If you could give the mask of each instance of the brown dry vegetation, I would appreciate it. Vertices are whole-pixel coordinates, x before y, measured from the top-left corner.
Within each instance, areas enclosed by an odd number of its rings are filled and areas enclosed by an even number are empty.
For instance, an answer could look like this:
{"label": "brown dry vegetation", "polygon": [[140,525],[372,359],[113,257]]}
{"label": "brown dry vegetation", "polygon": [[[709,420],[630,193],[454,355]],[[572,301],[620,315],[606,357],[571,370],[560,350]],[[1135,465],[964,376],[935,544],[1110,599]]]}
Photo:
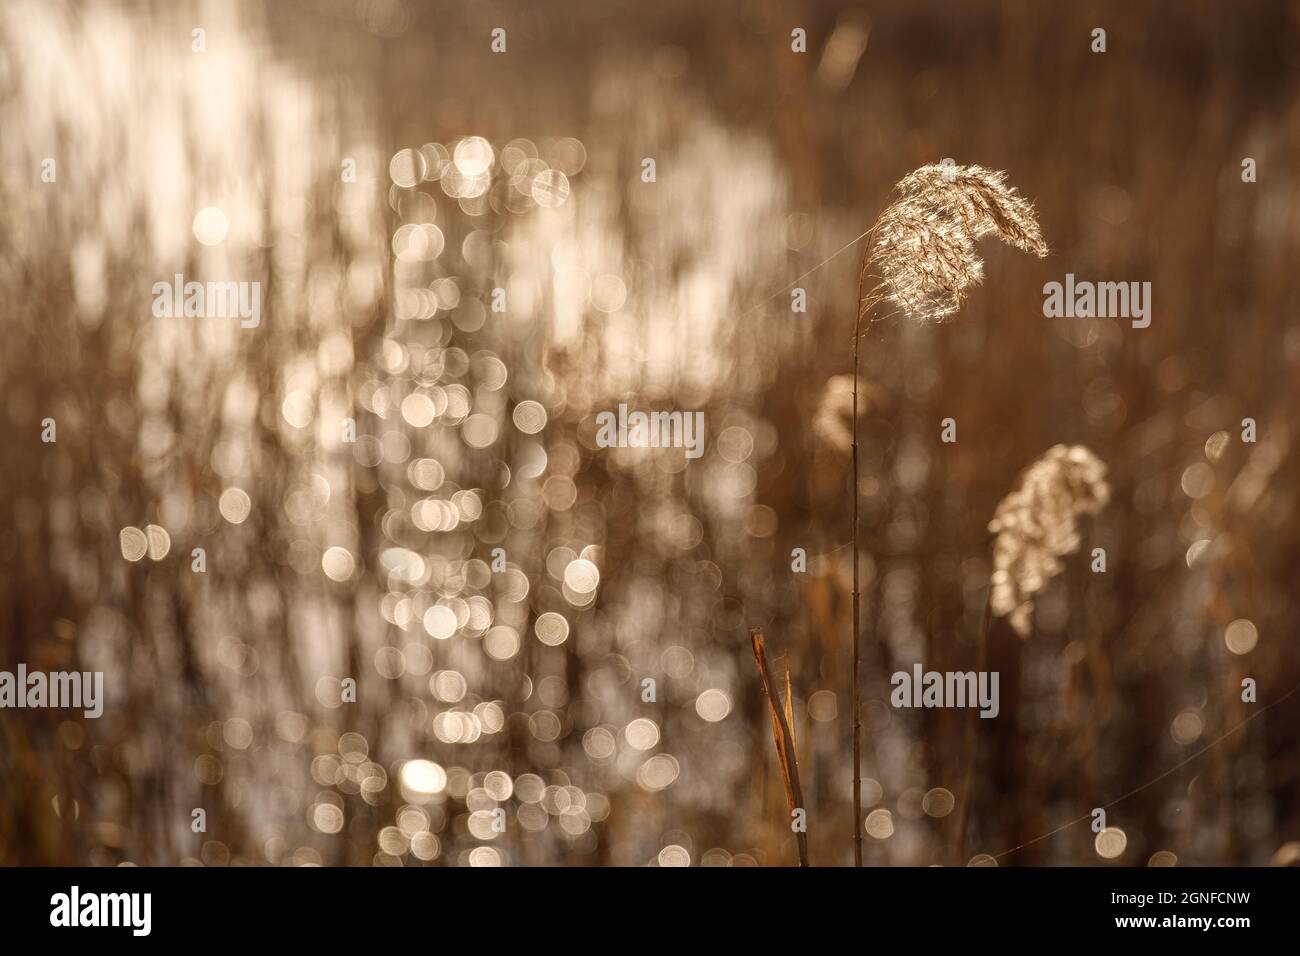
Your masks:
{"label": "brown dry vegetation", "polygon": [[[867,864],[930,864],[990,853],[1001,864],[1101,863],[1086,821],[1037,839],[1103,805],[1128,842],[1117,863],[1144,865],[1160,850],[1193,864],[1282,863],[1300,857],[1300,696],[1298,656],[1300,328],[1294,264],[1300,260],[1300,14],[1294,3],[932,3],[396,4],[367,24],[345,3],[238,4],[239,22],[209,24],[209,61],[189,53],[193,15],[181,5],[9,3],[0,14],[0,667],[104,669],[110,702],[99,722],[52,711],[0,711],[0,861],[7,863],[672,863],[796,863],[797,852],[748,627],[762,625],[775,674],[788,670],[811,863],[850,862],[850,483],[844,412],[860,247],[807,274],[808,313],[792,315],[785,287],[871,225],[907,172],[947,157],[1001,171],[1034,206],[1051,255],[1039,260],[985,239],[985,280],[945,324],[882,320],[863,339],[861,455],[864,791],[893,828],[866,839]],[[993,560],[989,522],[1024,468],[1057,443],[1086,445],[1106,464],[1111,502],[1081,523],[1082,549],[1038,596],[1029,637],[996,620],[988,633],[988,666],[1002,674],[1000,717],[976,726],[978,758],[967,787],[968,712],[889,708],[891,672],[974,668]],[[587,157],[560,209],[460,204],[426,181],[447,246],[437,262],[399,268],[390,240],[413,213],[387,172],[398,150],[476,134],[501,147],[524,137],[557,164],[555,136],[580,139]],[[207,271],[266,283],[259,330],[151,318],[152,282]],[[596,450],[591,418],[616,404],[705,410],[709,454],[682,467],[681,453]],[[1042,284],[1076,277],[1153,283],[1153,325],[1042,317]],[[429,384],[462,386],[486,421],[415,426],[395,409]],[[497,645],[475,624],[442,641],[421,628],[421,612],[446,596],[487,598]],[[398,289],[452,278],[463,299],[429,320],[400,319]],[[442,531],[412,522],[415,502],[470,491],[483,513]],[[210,204],[234,213],[219,262],[193,242],[192,216]],[[401,792],[402,764],[415,758],[445,768],[447,789],[426,803]],[[172,549],[162,561],[123,559],[121,528],[165,527]],[[581,608],[564,591],[564,565],[582,553],[600,568],[596,601]],[[545,405],[549,422],[536,436],[514,428],[512,409],[528,399]],[[329,707],[318,681],[355,675],[358,703]],[[414,584],[391,576],[396,547],[419,555],[429,576]],[[824,50],[858,30],[870,36],[861,60],[846,66]],[[543,612],[564,614],[569,639],[551,647],[533,633]],[[250,494],[250,518],[235,525],[217,507],[231,486]],[[1230,653],[1224,631],[1239,619],[1258,630],[1253,651]],[[346,549],[356,569],[339,582],[322,573],[329,547]],[[500,838],[479,829],[495,793],[511,823]],[[513,303],[507,317],[474,312],[504,282]],[[491,58],[485,37],[498,23],[510,27],[510,54]],[[410,462],[438,460],[446,481],[432,492]],[[505,547],[515,575],[487,574],[492,547]],[[350,415],[366,440],[342,446],[335,424]],[[965,855],[959,844],[956,802],[970,803]],[[339,183],[340,156],[358,159],[359,182]],[[809,54],[790,53],[791,27],[808,29]],[[38,180],[45,156],[59,157],[58,184]],[[1091,548],[1107,549],[1107,573],[1089,573]],[[207,549],[207,575],[190,571],[191,548]],[[808,573],[790,572],[791,549],[808,550]],[[1095,26],[1108,30],[1108,53],[1089,52]],[[193,807],[207,808],[207,834],[190,832]],[[644,156],[657,158],[658,182],[639,181]],[[40,443],[44,417],[58,420],[58,443]],[[1258,681],[1259,703],[1240,701],[1242,678]],[[945,417],[957,419],[957,443],[939,443]],[[1246,156],[1258,160],[1259,182],[1240,181]],[[1258,442],[1240,441],[1245,417],[1258,422]]]}

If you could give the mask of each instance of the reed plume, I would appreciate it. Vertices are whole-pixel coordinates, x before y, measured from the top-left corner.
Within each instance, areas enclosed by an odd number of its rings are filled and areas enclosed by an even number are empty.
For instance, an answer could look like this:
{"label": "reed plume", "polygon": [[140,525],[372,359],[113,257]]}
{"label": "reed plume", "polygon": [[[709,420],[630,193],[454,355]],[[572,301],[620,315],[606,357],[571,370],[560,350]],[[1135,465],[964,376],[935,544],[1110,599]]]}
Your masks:
{"label": "reed plume", "polygon": [[1077,550],[1080,543],[1077,525],[1079,515],[1096,515],[1110,499],[1105,466],[1086,446],[1057,444],[1024,471],[1016,488],[1001,501],[988,527],[995,534],[990,599],[993,615],[1006,618],[1020,636],[1028,636],[1034,605],[1033,599],[1062,568],[1061,558]]}
{"label": "reed plume", "polygon": [[942,321],[958,312],[970,289],[982,281],[983,265],[975,241],[990,235],[1041,258],[1049,253],[1031,204],[1006,183],[1006,173],[977,166],[959,166],[948,163],[922,166],[902,179],[895,187],[898,197],[883,212],[865,236],[869,239],[859,274],[858,301],[852,353],[853,595],[852,599],[853,659],[852,663],[854,866],[862,864],[860,655],[859,498],[860,481],[858,444],[859,382],[859,352],[863,319],[885,300],[920,321]]}
{"label": "reed plume", "polygon": [[863,278],[874,276],[880,281],[872,291],[859,297],[860,315],[884,297],[918,320],[941,321],[958,312],[970,289],[982,282],[983,264],[974,243],[991,234],[1012,246],[1041,258],[1048,254],[1032,205],[1007,184],[1005,173],[976,166],[928,165],[915,170],[895,186],[899,197],[881,215],[870,234],[872,238],[863,262]]}

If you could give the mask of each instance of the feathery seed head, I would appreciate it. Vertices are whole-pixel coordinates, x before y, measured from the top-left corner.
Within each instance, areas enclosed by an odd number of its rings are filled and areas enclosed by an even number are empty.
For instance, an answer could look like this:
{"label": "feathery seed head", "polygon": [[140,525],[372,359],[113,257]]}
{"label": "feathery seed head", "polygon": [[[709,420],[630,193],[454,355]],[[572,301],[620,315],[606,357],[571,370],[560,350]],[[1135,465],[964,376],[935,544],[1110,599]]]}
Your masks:
{"label": "feathery seed head", "polygon": [[[874,227],[872,242],[863,264],[864,273],[874,269],[880,281],[879,294],[921,320],[941,320],[958,312],[969,290],[983,279],[983,264],[974,242],[990,233],[1017,248],[1042,258],[1048,252],[1031,204],[1008,185],[1004,173],[979,167],[934,164],[921,167],[902,179],[895,188],[900,197],[884,210]],[[870,294],[860,304],[860,309],[869,309]]]}
{"label": "feathery seed head", "polygon": [[1022,637],[1028,635],[1035,597],[1062,568],[1061,558],[1077,550],[1080,543],[1076,521],[1080,515],[1096,515],[1109,500],[1109,488],[1105,480],[1106,466],[1086,447],[1057,444],[1024,471],[1016,488],[1001,501],[988,528],[994,534],[991,609],[996,616],[1005,617]]}

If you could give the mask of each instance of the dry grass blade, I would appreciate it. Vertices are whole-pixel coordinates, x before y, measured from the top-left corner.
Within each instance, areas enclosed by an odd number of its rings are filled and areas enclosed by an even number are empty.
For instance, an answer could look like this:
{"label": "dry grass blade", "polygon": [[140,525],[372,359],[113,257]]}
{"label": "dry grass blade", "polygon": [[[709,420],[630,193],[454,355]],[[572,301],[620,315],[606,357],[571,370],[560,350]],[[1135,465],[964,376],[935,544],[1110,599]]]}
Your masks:
{"label": "dry grass blade", "polygon": [[[795,811],[803,808],[803,798],[798,772],[793,727],[789,672],[786,676],[786,698],[783,705],[767,661],[761,627],[751,627],[751,641],[768,705],[776,748],[785,790],[789,814],[792,819]],[[808,867],[808,853],[806,832],[796,831],[800,866]]]}
{"label": "dry grass blade", "polygon": [[797,749],[797,739],[793,711],[793,698],[790,673],[787,668],[785,675],[785,685],[784,712],[792,749]]}

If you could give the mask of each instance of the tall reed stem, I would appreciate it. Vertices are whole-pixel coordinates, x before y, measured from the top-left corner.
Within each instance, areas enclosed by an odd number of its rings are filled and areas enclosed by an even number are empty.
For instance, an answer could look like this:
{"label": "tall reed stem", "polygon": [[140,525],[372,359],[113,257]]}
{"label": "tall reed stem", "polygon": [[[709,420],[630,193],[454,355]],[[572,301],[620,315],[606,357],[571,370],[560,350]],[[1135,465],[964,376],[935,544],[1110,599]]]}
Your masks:
{"label": "tall reed stem", "polygon": [[[853,658],[851,704],[853,712],[853,760],[854,866],[862,866],[861,752],[862,720],[860,693],[861,629],[860,537],[859,364],[863,317],[887,298],[900,310],[926,322],[957,314],[970,289],[980,282],[983,264],[975,248],[976,240],[992,234],[1014,247],[1042,258],[1049,254],[1031,205],[1006,183],[1005,173],[974,165],[960,167],[950,161],[920,167],[896,184],[897,197],[860,239],[866,239],[859,278],[853,347],[852,423],[853,533]],[[963,806],[959,841],[963,855],[969,802],[968,792]],[[864,297],[864,286],[870,269],[879,283]],[[969,777],[974,772],[974,727],[971,728]],[[981,634],[981,662],[987,640],[989,610]]]}
{"label": "tall reed stem", "polygon": [[852,532],[853,544],[852,567],[853,580],[852,601],[852,673],[851,703],[852,715],[853,781],[852,796],[854,867],[862,867],[861,747],[860,658],[861,653],[860,584],[859,496],[860,482],[858,433],[859,429],[859,348],[861,336],[861,320],[866,309],[863,297],[863,284],[866,272],[866,261],[870,248],[870,239],[860,272],[852,353]]}
{"label": "tall reed stem", "polygon": [[[978,711],[972,710],[968,719],[966,739],[967,762],[962,789],[962,803],[959,818],[957,840],[958,864],[964,866],[966,859],[966,846],[968,825],[972,801],[978,738],[976,733],[979,721]],[[992,615],[991,588],[983,613],[977,648],[977,659],[975,671],[978,676],[987,669],[988,639]]]}

